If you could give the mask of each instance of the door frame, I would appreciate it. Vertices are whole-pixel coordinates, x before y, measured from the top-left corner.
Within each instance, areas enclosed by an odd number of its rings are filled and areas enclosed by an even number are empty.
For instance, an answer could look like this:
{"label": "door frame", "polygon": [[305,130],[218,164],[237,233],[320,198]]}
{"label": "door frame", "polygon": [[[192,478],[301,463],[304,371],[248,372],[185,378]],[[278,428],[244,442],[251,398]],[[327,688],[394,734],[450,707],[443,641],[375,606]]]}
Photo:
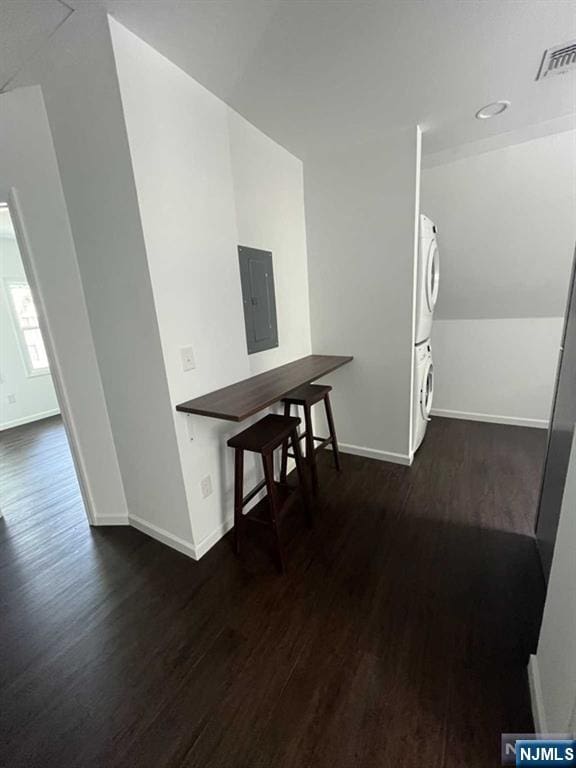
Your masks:
{"label": "door frame", "polygon": [[9,187],[7,199],[0,202],[7,204],[14,229],[17,243],[25,274],[33,296],[41,332],[50,366],[50,370],[76,473],[86,515],[90,525],[95,525],[95,506],[90,492],[86,468],[71,411],[66,389],[63,383],[62,368],[42,293],[41,285],[37,275],[34,255],[26,229],[25,217],[16,187]]}
{"label": "door frame", "polygon": [[[548,425],[545,458],[543,466],[538,500],[537,511],[534,527],[535,538],[538,545],[538,538],[537,534],[542,510],[542,504],[548,467],[550,458],[550,448],[554,427],[554,418],[558,398],[564,353],[565,353],[566,339],[570,320],[570,316],[576,302],[576,247],[575,247],[570,274],[567,299],[562,333],[556,369],[554,389]],[[548,581],[549,573],[546,577],[546,581]]]}

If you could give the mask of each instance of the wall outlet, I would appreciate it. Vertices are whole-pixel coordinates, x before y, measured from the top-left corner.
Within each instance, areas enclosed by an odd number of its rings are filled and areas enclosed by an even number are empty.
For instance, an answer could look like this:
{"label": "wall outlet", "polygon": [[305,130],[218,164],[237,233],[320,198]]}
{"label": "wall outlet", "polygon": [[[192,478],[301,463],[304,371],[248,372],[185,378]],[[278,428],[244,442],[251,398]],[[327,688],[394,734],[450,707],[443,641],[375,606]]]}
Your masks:
{"label": "wall outlet", "polygon": [[189,346],[180,348],[180,352],[183,371],[186,372],[195,369],[195,363],[194,352],[192,347]]}
{"label": "wall outlet", "polygon": [[207,474],[201,481],[201,487],[202,497],[205,498],[209,497],[213,492],[211,476]]}
{"label": "wall outlet", "polygon": [[16,402],[16,395],[14,394],[10,394],[7,396],[7,400],[9,404],[15,404]]}

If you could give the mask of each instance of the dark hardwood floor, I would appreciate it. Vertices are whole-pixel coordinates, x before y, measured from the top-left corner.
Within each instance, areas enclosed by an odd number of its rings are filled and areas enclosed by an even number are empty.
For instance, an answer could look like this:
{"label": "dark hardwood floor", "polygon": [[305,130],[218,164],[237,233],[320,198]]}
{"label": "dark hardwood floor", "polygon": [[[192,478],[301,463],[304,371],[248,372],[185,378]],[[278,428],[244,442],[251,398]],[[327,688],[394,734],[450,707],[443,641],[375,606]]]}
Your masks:
{"label": "dark hardwood floor", "polygon": [[229,535],[197,563],[129,528],[89,529],[85,518],[64,435],[58,419],[14,430],[1,435],[0,606],[1,704],[0,765],[15,768],[114,768],[180,766],[188,768],[413,768],[469,768],[498,766],[500,733],[532,731],[525,663],[535,646],[544,590],[532,532],[545,440],[544,431],[458,421],[435,419],[411,469],[345,455],[340,477],[333,471],[328,454],[319,458],[321,490],[315,531],[307,531],[297,511],[286,523],[288,575],[279,577],[260,539],[249,542],[243,565],[233,557]]}

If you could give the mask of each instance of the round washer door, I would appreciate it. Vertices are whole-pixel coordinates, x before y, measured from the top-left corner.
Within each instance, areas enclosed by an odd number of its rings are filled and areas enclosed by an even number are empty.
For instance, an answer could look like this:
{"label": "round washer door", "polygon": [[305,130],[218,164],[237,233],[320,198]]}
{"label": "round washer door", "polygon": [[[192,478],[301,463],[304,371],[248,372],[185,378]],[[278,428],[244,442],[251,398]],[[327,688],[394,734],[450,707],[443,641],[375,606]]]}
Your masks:
{"label": "round washer door", "polygon": [[438,296],[439,284],[439,254],[436,241],[436,237],[431,241],[428,253],[426,271],[426,298],[429,312],[433,312]]}
{"label": "round washer door", "polygon": [[426,367],[420,390],[420,405],[422,417],[427,421],[431,421],[431,413],[434,389],[434,370],[432,361],[429,361]]}

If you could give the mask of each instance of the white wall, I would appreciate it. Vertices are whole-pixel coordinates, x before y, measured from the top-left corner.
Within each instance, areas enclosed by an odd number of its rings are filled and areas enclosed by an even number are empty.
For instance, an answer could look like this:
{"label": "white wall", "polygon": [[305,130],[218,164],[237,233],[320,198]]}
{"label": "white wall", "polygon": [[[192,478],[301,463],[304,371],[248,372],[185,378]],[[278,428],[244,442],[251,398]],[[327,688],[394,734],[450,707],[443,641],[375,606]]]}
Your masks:
{"label": "white wall", "polygon": [[[130,517],[133,524],[166,530],[183,546],[191,546],[192,535],[178,453],[171,406],[137,200],[107,16],[99,4],[85,4],[75,12],[17,77],[19,83],[41,83],[60,169],[99,368]],[[147,121],[154,114],[148,93]]]}
{"label": "white wall", "polygon": [[53,144],[41,93],[37,87],[16,90],[0,96],[0,200],[8,200],[11,186],[17,189],[30,259],[28,279],[31,284],[39,286],[43,303],[36,308],[45,315],[44,341],[55,349],[52,372],[60,388],[59,396],[67,422],[74,459],[79,467],[83,492],[94,515],[92,522],[103,524],[126,520],[127,509],[99,371],[71,232]]}
{"label": "white wall", "polygon": [[549,419],[563,323],[562,318],[521,318],[517,319],[471,320],[438,320],[433,322],[432,347],[435,372],[434,414],[445,416],[547,428]]}
{"label": "white wall", "polygon": [[277,348],[250,355],[249,361],[251,373],[258,373],[311,353],[310,320],[307,253],[304,208],[303,168],[302,163],[257,129],[237,113],[229,109],[228,114],[233,181],[235,197],[238,244],[272,251],[276,292],[279,344]]}
{"label": "white wall", "polygon": [[[161,339],[180,457],[193,529],[195,553],[200,556],[230,525],[232,517],[232,464],[226,438],[246,426],[176,413],[174,405],[310,352],[310,332],[307,308],[306,252],[302,187],[302,163],[231,111],[225,104],[142,41],[112,19],[110,23]],[[238,243],[273,250],[279,329],[279,348],[247,356],[237,250]],[[193,345],[196,365],[195,371],[182,372],[179,347]],[[210,474],[214,493],[203,500],[200,482]],[[256,479],[254,467],[247,463],[246,487]],[[150,110],[150,94],[154,94],[154,109]]]}
{"label": "white wall", "polygon": [[575,431],[557,536],[537,652],[531,659],[530,667],[532,696],[536,724],[543,732],[576,733],[576,716],[576,559],[575,555],[576,545],[576,435]]}
{"label": "white wall", "polygon": [[412,324],[413,302],[415,214],[418,206],[419,132],[415,129],[382,138],[378,145],[347,146],[336,152],[319,153],[307,160],[305,168],[305,192],[309,258],[310,304],[313,350],[317,353],[354,355],[354,361],[327,378],[335,386],[332,398],[341,450],[408,464],[410,460],[410,429],[413,332]]}
{"label": "white wall", "polygon": [[540,136],[510,137],[520,143],[490,148],[481,143],[462,148],[460,158],[422,169],[422,210],[438,225],[441,271],[440,291],[432,333],[436,383],[433,411],[441,415],[546,427],[549,417],[572,258],[576,235],[576,130]]}
{"label": "white wall", "polygon": [[[27,423],[59,413],[59,407],[50,372],[29,376],[7,289],[7,280],[27,281],[15,236],[9,221],[8,209],[0,209],[0,378],[0,430]],[[15,402],[8,401],[11,395]]]}

